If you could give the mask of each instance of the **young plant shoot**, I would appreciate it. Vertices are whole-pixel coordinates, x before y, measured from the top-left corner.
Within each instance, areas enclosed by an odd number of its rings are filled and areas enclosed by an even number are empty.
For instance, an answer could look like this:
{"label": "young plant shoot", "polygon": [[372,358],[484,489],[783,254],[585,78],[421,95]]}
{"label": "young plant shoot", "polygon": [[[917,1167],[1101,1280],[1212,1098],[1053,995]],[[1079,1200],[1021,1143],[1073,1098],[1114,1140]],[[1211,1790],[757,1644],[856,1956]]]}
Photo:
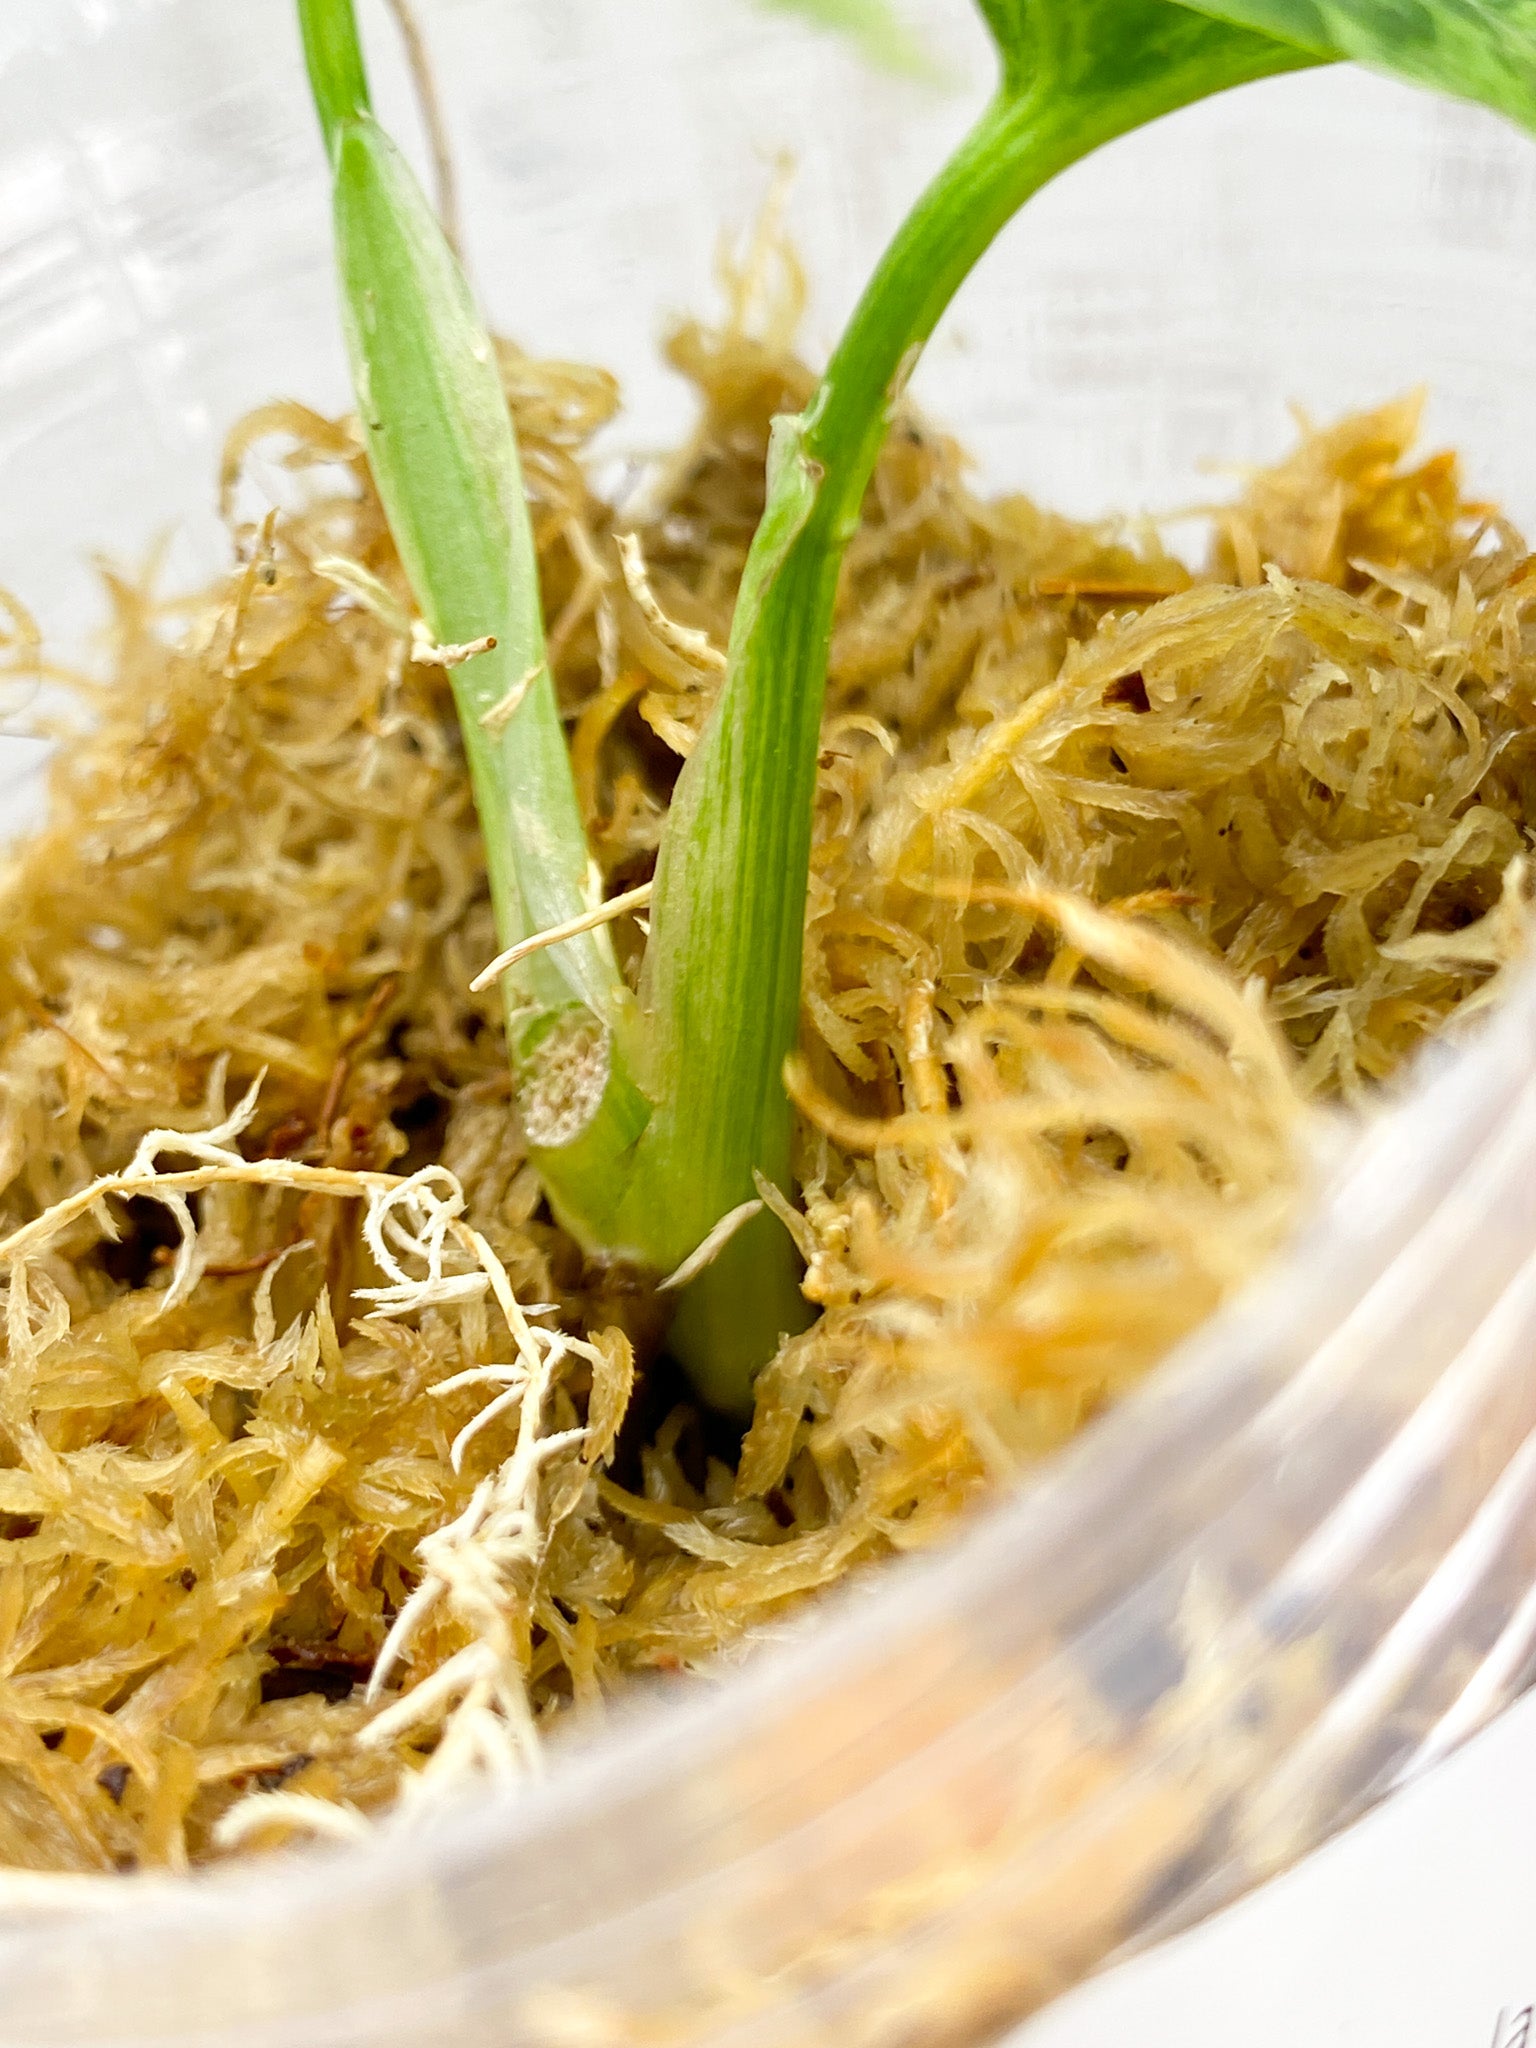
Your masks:
{"label": "young plant shoot", "polygon": [[[726,680],[714,718],[678,780],[658,865],[641,1002],[664,1075],[688,1052],[690,1087],[660,1096],[645,1141],[690,1164],[691,1227],[723,1212],[750,1190],[754,1168],[782,1185],[788,1170],[793,1121],[780,1076],[797,1034],[816,760],[839,570],[894,405],[941,312],[1005,223],[1051,176],[1113,137],[1216,90],[1314,61],[1288,45],[1151,0],[981,0],[1001,56],[1002,82],[978,123],[908,216],[868,286],[806,412],[775,427],[767,507],[752,549],[734,622]],[[673,1340],[685,1360],[711,1361],[710,1397],[741,1403],[756,1363],[736,1306],[750,1287],[767,1235],[749,1228],[730,1242],[681,1303]],[[701,959],[719,962],[718,976],[696,971]]]}
{"label": "young plant shoot", "polygon": [[[505,976],[510,1056],[531,1146],[555,1211],[590,1254],[668,1274],[748,1206],[763,1181],[790,1190],[792,1117],[781,1074],[796,1039],[817,753],[838,574],[892,410],[939,316],[1004,223],[1058,171],[1141,124],[1241,82],[1353,54],[1530,118],[1535,43],[1526,8],[1459,0],[1420,9],[1422,33],[1403,34],[1401,8],[1304,0],[978,0],[1000,54],[1000,86],[975,127],[912,210],[868,286],[808,408],[774,426],[766,508],[740,585],[719,705],[679,778],[661,841],[639,1000],[626,988],[600,926],[524,955]],[[299,0],[311,75],[331,158],[343,317],[363,427],[380,495],[428,632],[454,652],[478,646],[453,671],[503,945],[589,919],[598,904],[544,649],[535,557],[512,431],[489,344],[458,266],[413,176],[371,114],[350,0]],[[806,1315],[791,1241],[765,1208],[734,1229],[680,1291],[670,1342],[707,1401],[743,1414],[753,1374]]]}
{"label": "young plant shoot", "polygon": [[[453,686],[484,837],[491,895],[503,947],[584,920],[598,899],[545,652],[535,552],[512,429],[493,354],[458,263],[412,172],[372,114],[351,0],[299,0],[306,56],[331,166],[342,319],[362,427],[379,496],[428,633],[453,657]],[[788,1189],[787,1143],[760,1142],[761,1113],[747,1086],[763,1062],[721,1058],[718,1032],[704,1049],[652,1028],[619,974],[606,933],[600,926],[527,953],[504,976],[509,1052],[530,1147],[556,1215],[593,1257],[634,1262],[660,1279],[689,1258],[729,1211],[755,1201],[755,1168]],[[808,1322],[793,1247],[779,1223],[759,1213],[740,1235],[751,1246],[732,1316],[737,1348],[726,1380],[696,1351],[684,1358],[710,1398],[725,1408],[745,1408],[750,1371],[770,1357],[780,1335]],[[741,990],[749,1017],[784,974],[783,963],[750,957],[758,925],[691,924],[685,893],[668,991]],[[744,902],[783,887],[755,835],[731,830],[732,788],[717,786],[678,866],[702,885],[728,872],[728,895]],[[722,1172],[686,1153],[696,1125],[676,1117],[679,1099],[699,1086],[698,1053],[710,1058],[709,1115],[742,1120],[743,1137]],[[773,818],[783,810],[784,751],[770,743],[746,769],[769,782],[758,810]],[[805,511],[780,507],[764,532],[791,526]],[[716,784],[740,779],[728,760],[715,769]],[[786,1104],[769,1137],[789,1132]],[[687,1344],[687,1287],[680,1341]]]}
{"label": "young plant shoot", "polygon": [[[526,955],[506,977],[509,1050],[529,1140],[555,1212],[590,1253],[670,1273],[767,1182],[789,1189],[792,1118],[781,1075],[796,1038],[816,756],[838,571],[895,399],[942,310],[1002,225],[1051,175],[1113,136],[1215,90],[1312,60],[1289,46],[1156,0],[1099,0],[1092,6],[983,0],[1003,60],[1000,89],[976,128],[914,209],[867,289],[810,407],[775,427],[767,502],[739,593],[720,705],[679,780],[662,842],[639,1003],[628,994],[601,928]],[[306,53],[331,163],[343,323],[374,479],[427,630],[447,649],[476,648],[452,670],[503,945],[583,919],[596,900],[543,642],[535,557],[511,426],[487,338],[458,265],[414,177],[371,113],[351,0],[299,0]],[[709,1402],[745,1413],[753,1373],[806,1317],[790,1239],[767,1210],[751,1215],[680,1293],[670,1343]]]}

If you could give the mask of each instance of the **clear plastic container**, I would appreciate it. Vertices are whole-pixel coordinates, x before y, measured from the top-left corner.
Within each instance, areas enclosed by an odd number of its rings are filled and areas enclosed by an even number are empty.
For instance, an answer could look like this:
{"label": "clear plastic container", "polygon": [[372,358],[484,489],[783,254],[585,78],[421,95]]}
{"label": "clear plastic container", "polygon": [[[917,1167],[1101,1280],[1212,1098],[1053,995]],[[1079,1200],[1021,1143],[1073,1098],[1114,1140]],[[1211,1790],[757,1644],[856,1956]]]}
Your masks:
{"label": "clear plastic container", "polygon": [[[1529,979],[1478,1033],[1434,1049],[1386,1112],[1323,1177],[1311,1222],[1276,1270],[1024,1492],[978,1517],[945,1553],[875,1572],[710,1684],[632,1703],[523,1792],[353,1850],[271,1860],[185,1882],[41,1885],[0,1905],[2,2048],[476,2048],[476,2044],[889,2048],[982,2042],[1101,1960],[1204,1912],[1294,1857],[1494,1713],[1531,1670],[1536,1634],[1536,986]],[[936,342],[919,389],[1003,479],[1072,510],[1194,501],[1214,490],[1199,461],[1275,453],[1292,395],[1319,413],[1430,381],[1433,425],[1519,518],[1533,513],[1534,153],[1492,120],[1344,72],[1268,84],[1164,124],[1067,177],[1009,233]],[[90,615],[85,548],[137,549],[177,520],[168,574],[194,574],[214,559],[210,480],[222,425],[275,390],[340,404],[323,185],[285,0],[11,0],[0,24],[0,573],[68,640]],[[748,217],[785,145],[801,159],[793,221],[817,284],[808,345],[825,341],[904,204],[984,89],[984,47],[960,0],[912,1],[949,75],[943,88],[872,78],[840,46],[728,0],[422,0],[463,165],[475,271],[497,319],[536,349],[596,356],[624,372],[635,408],[613,455],[675,434],[685,413],[651,346],[666,314],[706,303],[715,233]],[[24,815],[35,750],[13,742],[0,760],[8,822]],[[389,115],[408,125],[383,23],[371,22]]]}

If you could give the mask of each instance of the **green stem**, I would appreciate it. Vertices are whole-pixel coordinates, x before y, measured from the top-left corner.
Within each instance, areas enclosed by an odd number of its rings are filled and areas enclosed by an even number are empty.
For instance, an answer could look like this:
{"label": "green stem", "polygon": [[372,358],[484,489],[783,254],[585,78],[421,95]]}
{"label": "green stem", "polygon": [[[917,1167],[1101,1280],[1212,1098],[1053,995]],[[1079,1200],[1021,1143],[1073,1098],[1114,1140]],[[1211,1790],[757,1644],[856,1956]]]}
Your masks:
{"label": "green stem", "polygon": [[[447,646],[493,636],[495,646],[453,667],[452,682],[485,847],[490,892],[502,946],[570,920],[592,906],[592,871],[545,647],[536,554],[515,441],[493,351],[455,256],[406,162],[371,115],[351,0],[298,0],[305,51],[331,160],[342,321],[371,469],[406,574],[431,637]],[[650,1110],[629,1074],[634,1002],[618,972],[608,934],[600,929],[535,953],[504,978],[509,1050],[531,1145],[555,1210],[589,1249],[610,1249],[613,1203]]]}
{"label": "green stem", "polygon": [[330,4],[330,0],[299,0],[299,20],[306,64],[328,155],[334,161],[342,125],[370,111],[370,98],[355,17],[350,6]]}
{"label": "green stem", "polygon": [[[1300,53],[1152,0],[1069,0],[1046,8],[1024,0],[983,0],[1005,55],[1002,90],[911,212],[873,277],[805,415],[780,425],[768,509],[751,551],[725,685],[714,718],[679,779],[661,852],[642,995],[657,1109],[641,1143],[648,1184],[670,1190],[665,1209],[681,1250],[752,1191],[754,1169],[788,1189],[793,1117],[780,1078],[797,1033],[816,768],[830,638],[841,564],[896,400],[922,347],[956,291],[1005,223],[1050,177],[1106,140],[1211,91],[1307,61]],[[721,1407],[744,1408],[751,1370],[770,1353],[775,1332],[789,1328],[794,1267],[786,1242],[744,1230],[690,1288],[673,1330],[673,1348],[701,1388]],[[754,1333],[736,1312],[749,1282],[764,1320]],[[764,1256],[776,1261],[777,1284],[750,1270]],[[725,1328],[737,1333],[729,1355],[718,1349]]]}

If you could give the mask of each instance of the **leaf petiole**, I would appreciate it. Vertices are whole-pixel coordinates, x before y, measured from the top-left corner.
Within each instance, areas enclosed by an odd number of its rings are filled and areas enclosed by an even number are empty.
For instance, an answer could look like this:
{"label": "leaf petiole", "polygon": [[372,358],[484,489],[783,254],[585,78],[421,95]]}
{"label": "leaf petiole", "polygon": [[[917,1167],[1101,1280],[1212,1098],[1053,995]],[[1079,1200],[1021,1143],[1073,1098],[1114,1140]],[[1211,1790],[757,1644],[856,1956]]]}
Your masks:
{"label": "leaf petiole", "polygon": [[[940,315],[1001,228],[1053,175],[1111,138],[1213,91],[1313,61],[1307,53],[1158,0],[981,0],[1002,57],[1002,85],[979,121],[909,214],[870,282],[804,415],[775,422],[767,506],[750,553],[733,628],[726,680],[712,721],[679,778],[658,868],[642,995],[656,1112],[641,1142],[650,1184],[671,1188],[680,1255],[714,1220],[751,1195],[754,1169],[787,1190],[793,1121],[781,1070],[796,1041],[817,755],[837,580],[893,406]],[[743,1229],[689,1289],[673,1329],[672,1347],[717,1406],[743,1409],[752,1368],[750,1326],[736,1313],[750,1290],[767,1288],[762,1262],[791,1258],[765,1215]]]}

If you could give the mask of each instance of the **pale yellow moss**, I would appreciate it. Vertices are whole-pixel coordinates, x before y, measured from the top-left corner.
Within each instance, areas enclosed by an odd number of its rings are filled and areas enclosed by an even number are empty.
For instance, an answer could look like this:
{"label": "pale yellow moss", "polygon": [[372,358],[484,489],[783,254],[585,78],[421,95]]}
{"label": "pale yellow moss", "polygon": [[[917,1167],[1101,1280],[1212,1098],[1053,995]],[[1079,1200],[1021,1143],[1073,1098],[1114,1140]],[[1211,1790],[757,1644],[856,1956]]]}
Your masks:
{"label": "pale yellow moss", "polygon": [[[895,427],[848,558],[833,649],[807,936],[797,1234],[823,1318],[768,1366],[738,1467],[712,1454],[688,1404],[648,1409],[617,1450],[636,1344],[645,1377],[661,1320],[651,1283],[589,1269],[545,1214],[508,1086],[497,996],[469,988],[495,943],[446,677],[412,642],[408,596],[349,426],[277,404],[236,429],[222,481],[241,563],[225,583],[185,603],[114,576],[111,675],[54,761],[49,817],[0,882],[0,1235],[8,1238],[8,1359],[0,1375],[0,1864],[66,1874],[183,1863],[308,1825],[346,1830],[446,1778],[516,1767],[541,1729],[590,1713],[633,1674],[689,1668],[868,1560],[927,1543],[1117,1397],[1247,1276],[1283,1234],[1304,1180],[1307,1094],[1359,1096],[1492,977],[1525,928],[1519,864],[1536,810],[1536,571],[1510,529],[1462,500],[1449,457],[1406,470],[1407,407],[1336,427],[1246,489],[1201,577],[1146,540],[972,495],[955,446],[905,414]],[[578,782],[609,894],[644,885],[675,768],[706,716],[760,494],[768,420],[810,389],[788,346],[796,279],[760,331],[683,329],[672,349],[704,397],[698,434],[653,480],[629,575],[580,449],[617,400],[601,374],[501,353],[535,504],[554,670],[575,729]],[[245,519],[244,456],[275,435],[310,486],[302,511]],[[1156,1786],[1126,1824],[1139,1843],[1184,1825]],[[16,665],[36,671],[30,624],[17,612]],[[223,1114],[266,1071],[248,1126]],[[1087,1746],[1083,1784],[1122,1766]],[[613,927],[633,969],[642,932]]]}

